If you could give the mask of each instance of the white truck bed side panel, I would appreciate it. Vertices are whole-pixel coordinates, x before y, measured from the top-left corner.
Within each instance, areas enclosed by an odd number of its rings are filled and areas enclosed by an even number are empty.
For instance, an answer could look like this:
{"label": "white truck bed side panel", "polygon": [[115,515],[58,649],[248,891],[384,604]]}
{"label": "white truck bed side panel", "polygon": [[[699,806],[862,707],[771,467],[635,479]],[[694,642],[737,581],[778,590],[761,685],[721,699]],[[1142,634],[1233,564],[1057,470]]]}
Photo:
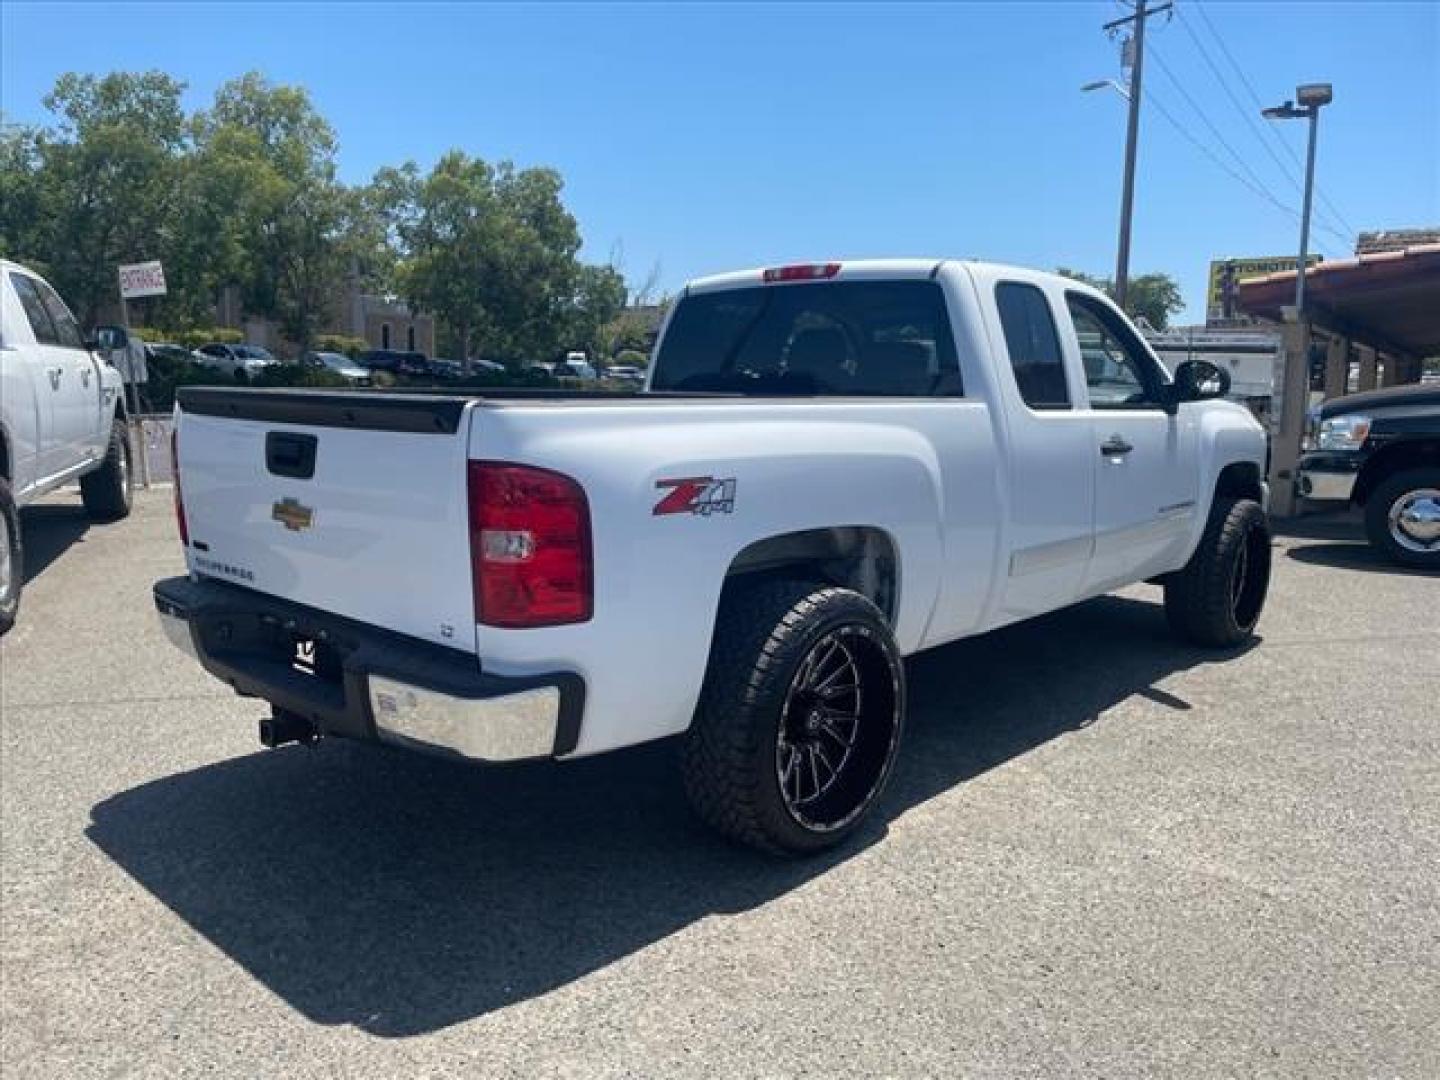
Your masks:
{"label": "white truck bed side panel", "polygon": [[[560,667],[580,672],[588,688],[579,755],[679,732],[688,726],[703,679],[721,587],[732,561],[747,545],[776,535],[840,525],[873,526],[889,536],[901,558],[896,636],[904,652],[923,646],[947,568],[979,564],[987,568],[948,598],[950,622],[979,619],[995,547],[994,460],[985,408],[962,401],[811,401],[649,405],[642,409],[510,407],[482,410],[471,437],[471,458],[518,461],[560,471],[579,480],[588,494],[594,532],[595,614],[590,623],[533,630],[476,629],[485,668],[503,674],[527,674]],[[705,476],[736,481],[733,513],[655,515],[654,508],[666,492],[660,480]],[[944,506],[939,465],[942,458],[954,471],[951,486],[972,486],[982,495],[974,505]],[[942,514],[953,519],[947,551]]]}

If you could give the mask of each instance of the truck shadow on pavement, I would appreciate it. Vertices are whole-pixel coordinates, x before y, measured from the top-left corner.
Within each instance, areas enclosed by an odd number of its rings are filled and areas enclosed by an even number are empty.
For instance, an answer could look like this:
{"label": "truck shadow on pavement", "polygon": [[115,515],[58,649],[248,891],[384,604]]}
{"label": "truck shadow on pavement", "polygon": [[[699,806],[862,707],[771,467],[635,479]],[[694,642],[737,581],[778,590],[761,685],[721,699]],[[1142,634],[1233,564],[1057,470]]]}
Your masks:
{"label": "truck shadow on pavement", "polygon": [[89,517],[77,501],[75,505],[44,503],[27,507],[19,514],[21,536],[24,549],[25,584],[31,583],[75,544],[82,542],[91,525]]}
{"label": "truck shadow on pavement", "polygon": [[907,744],[875,824],[842,851],[807,861],[779,861],[726,844],[691,818],[678,781],[673,741],[582,762],[481,769],[342,741],[253,754],[141,785],[95,805],[88,837],[138,882],[278,996],[313,1022],[353,1025],[376,1036],[404,1037],[427,1033],[557,989],[712,915],[750,911],[842,863],[884,836],[888,822],[954,786],[1094,721],[1102,711],[1138,693],[1175,710],[1189,705],[1153,685],[1175,672],[1225,657],[1180,646],[1169,636],[1159,604],[1108,596],[1059,614],[922,654],[911,661],[911,708]]}

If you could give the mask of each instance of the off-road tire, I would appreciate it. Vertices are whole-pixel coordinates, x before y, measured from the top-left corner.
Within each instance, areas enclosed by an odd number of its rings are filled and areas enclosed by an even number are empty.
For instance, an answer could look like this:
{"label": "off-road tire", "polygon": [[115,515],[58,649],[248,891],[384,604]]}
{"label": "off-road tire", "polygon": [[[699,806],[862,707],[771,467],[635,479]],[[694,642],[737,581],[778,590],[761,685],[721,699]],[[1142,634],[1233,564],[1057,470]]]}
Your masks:
{"label": "off-road tire", "polygon": [[[1197,549],[1185,567],[1165,580],[1165,609],[1170,626],[1183,640],[1206,647],[1233,648],[1250,639],[1263,608],[1271,572],[1271,536],[1266,514],[1259,503],[1251,499],[1217,498]],[[1236,574],[1244,576],[1237,586]]]}
{"label": "off-road tire", "polygon": [[[775,854],[807,854],[837,845],[859,828],[882,794],[900,745],[905,707],[904,669],[885,616],[868,598],[849,590],[793,581],[765,581],[728,590],[720,609],[708,668],[694,719],[682,746],[682,768],[686,794],[699,817],[727,838]],[[861,714],[851,735],[866,752],[855,751],[853,776],[834,793],[843,800],[856,793],[855,806],[819,828],[800,819],[781,789],[776,744],[801,666],[838,634],[865,659],[856,663],[856,685],[873,687],[868,698],[877,717],[872,724]],[[861,724],[867,724],[864,742],[858,734]]]}
{"label": "off-road tire", "polygon": [[0,575],[0,637],[13,628],[17,615],[24,583],[23,544],[17,511],[8,482],[0,478],[0,544],[5,545],[5,551],[0,553],[0,558],[8,554],[7,574]]}
{"label": "off-road tire", "polygon": [[86,511],[92,520],[104,522],[122,519],[130,514],[133,490],[133,472],[131,468],[128,434],[124,422],[117,418],[112,425],[111,434],[105,457],[101,466],[82,477],[80,482],[82,499]]}
{"label": "off-road tire", "polygon": [[1368,496],[1365,506],[1365,526],[1370,543],[1392,561],[1402,565],[1440,571],[1440,547],[1427,552],[1412,550],[1402,545],[1392,532],[1390,521],[1390,513],[1395,504],[1409,493],[1425,490],[1440,490],[1440,467],[1421,467],[1402,471],[1380,482]]}

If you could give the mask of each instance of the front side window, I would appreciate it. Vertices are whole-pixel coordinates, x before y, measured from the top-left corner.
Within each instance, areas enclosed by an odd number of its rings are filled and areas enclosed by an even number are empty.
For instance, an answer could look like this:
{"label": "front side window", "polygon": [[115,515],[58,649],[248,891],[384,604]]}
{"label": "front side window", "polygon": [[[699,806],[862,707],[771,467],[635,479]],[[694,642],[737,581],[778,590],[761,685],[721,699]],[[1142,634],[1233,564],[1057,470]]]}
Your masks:
{"label": "front side window", "polygon": [[33,279],[25,275],[11,272],[10,277],[11,283],[21,303],[37,343],[44,344],[59,344],[59,340],[51,318]]}
{"label": "front side window", "polygon": [[660,344],[651,385],[655,390],[740,392],[754,394],[840,396],[958,396],[961,392],[959,365],[941,287],[932,281],[904,280],[768,285],[696,294],[681,300]]}
{"label": "front side window", "polygon": [[40,281],[34,281],[35,286],[55,328],[57,343],[65,347],[80,349],[84,349],[84,340],[78,324],[60,297],[50,286]]}
{"label": "front side window", "polygon": [[1032,285],[1015,282],[1001,282],[996,287],[996,300],[1016,385],[1027,406],[1037,410],[1069,409],[1071,404],[1061,349],[1049,303],[1042,291]]}
{"label": "front side window", "polygon": [[1161,399],[1162,374],[1140,344],[1109,309],[1089,298],[1073,293],[1067,295],[1067,305],[1077,337],[1083,362],[1090,405],[1096,409],[1155,408]]}

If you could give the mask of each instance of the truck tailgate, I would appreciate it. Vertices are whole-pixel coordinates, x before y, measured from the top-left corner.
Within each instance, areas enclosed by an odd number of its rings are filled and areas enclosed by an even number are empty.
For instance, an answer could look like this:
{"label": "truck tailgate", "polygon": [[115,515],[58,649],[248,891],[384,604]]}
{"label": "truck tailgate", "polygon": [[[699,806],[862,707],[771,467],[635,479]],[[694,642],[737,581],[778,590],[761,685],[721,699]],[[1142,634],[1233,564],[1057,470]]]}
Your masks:
{"label": "truck tailgate", "polygon": [[184,388],[178,395],[177,438],[181,487],[189,539],[186,558],[191,572],[239,584],[274,596],[454,648],[475,652],[475,641],[465,465],[471,409],[466,399],[361,393]]}

